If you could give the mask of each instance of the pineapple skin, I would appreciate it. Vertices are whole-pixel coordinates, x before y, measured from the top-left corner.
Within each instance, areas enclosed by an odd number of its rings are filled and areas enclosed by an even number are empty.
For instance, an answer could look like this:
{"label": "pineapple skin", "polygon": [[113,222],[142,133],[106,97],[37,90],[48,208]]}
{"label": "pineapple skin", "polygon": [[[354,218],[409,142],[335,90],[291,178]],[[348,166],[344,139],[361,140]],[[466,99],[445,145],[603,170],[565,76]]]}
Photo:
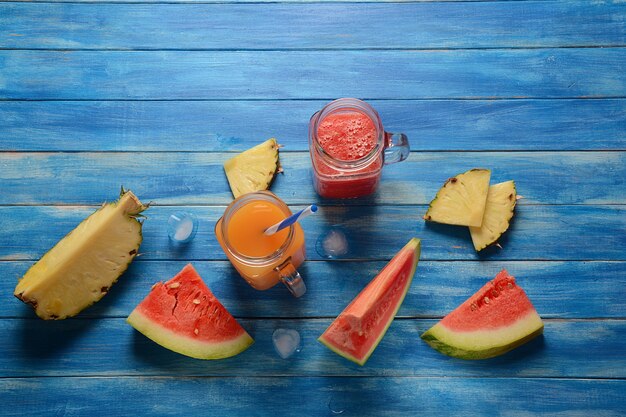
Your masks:
{"label": "pineapple skin", "polygon": [[[74,316],[101,299],[125,271],[136,256],[143,239],[142,230],[142,223],[136,220],[148,206],[142,204],[133,193],[122,188],[118,202],[105,204],[85,219],[75,228],[71,231],[33,265],[29,269],[19,281],[14,291],[14,296],[34,309],[37,316],[44,320],[59,320]],[[135,242],[126,247],[129,249],[121,254],[126,258],[126,263],[120,263],[112,278],[106,279],[104,285],[90,289],[88,296],[80,300],[63,300],[63,297],[57,297],[51,301],[47,299],[47,294],[55,289],[55,284],[71,279],[73,276],[58,276],[63,274],[55,270],[55,257],[60,258],[55,250],[62,242],[73,238],[80,227],[93,219],[106,208],[126,207],[130,210],[123,213],[132,226],[136,228],[137,238]],[[62,267],[72,263],[71,261],[61,260]],[[85,255],[79,246],[75,251],[80,255]],[[48,272],[48,279],[45,278]]]}

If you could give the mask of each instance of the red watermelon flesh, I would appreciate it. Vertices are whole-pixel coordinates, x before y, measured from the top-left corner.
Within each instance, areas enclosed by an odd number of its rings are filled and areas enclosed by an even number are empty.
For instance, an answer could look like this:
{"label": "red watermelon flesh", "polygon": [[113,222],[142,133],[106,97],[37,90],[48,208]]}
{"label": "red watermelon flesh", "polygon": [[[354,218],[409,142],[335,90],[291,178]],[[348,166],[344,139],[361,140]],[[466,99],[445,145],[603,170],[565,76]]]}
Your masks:
{"label": "red watermelon flesh", "polygon": [[386,332],[402,303],[411,284],[420,255],[420,239],[413,238],[357,296],[344,310],[327,329],[318,340],[336,353],[360,365],[366,362]]}
{"label": "red watermelon flesh", "polygon": [[149,338],[164,347],[181,354],[200,359],[220,359],[236,355],[251,345],[253,340],[206,286],[192,265],[188,264],[173,278],[165,283],[160,282],[154,285],[150,293],[135,309],[126,320],[129,324]]}
{"label": "red watermelon flesh", "polygon": [[421,337],[435,349],[446,355],[464,359],[485,359],[503,354],[535,337],[543,332],[543,324],[534,307],[523,290],[517,284],[514,277],[503,269],[496,277],[425,333]]}

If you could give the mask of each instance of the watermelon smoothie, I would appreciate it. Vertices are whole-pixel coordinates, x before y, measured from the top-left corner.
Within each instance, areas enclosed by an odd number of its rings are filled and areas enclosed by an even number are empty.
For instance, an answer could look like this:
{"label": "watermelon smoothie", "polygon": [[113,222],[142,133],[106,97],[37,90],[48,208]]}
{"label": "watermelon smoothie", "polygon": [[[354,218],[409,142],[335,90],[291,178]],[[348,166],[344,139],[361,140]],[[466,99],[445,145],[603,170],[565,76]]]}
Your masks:
{"label": "watermelon smoothie", "polygon": [[384,131],[379,115],[370,105],[360,100],[349,98],[341,98],[330,103],[312,117],[309,126],[309,146],[313,169],[314,188],[320,196],[327,198],[355,198],[373,193],[379,184],[383,165],[402,161],[409,155],[408,140],[404,134],[391,134]]}
{"label": "watermelon smoothie", "polygon": [[290,216],[292,212],[279,198],[269,191],[262,191],[245,194],[239,197],[230,204],[216,224],[215,231],[217,239],[228,258],[244,280],[257,290],[267,290],[282,281],[295,297],[299,297],[307,290],[296,268],[301,265],[305,258],[304,233],[300,225],[296,223],[270,236],[263,235],[266,229]]}

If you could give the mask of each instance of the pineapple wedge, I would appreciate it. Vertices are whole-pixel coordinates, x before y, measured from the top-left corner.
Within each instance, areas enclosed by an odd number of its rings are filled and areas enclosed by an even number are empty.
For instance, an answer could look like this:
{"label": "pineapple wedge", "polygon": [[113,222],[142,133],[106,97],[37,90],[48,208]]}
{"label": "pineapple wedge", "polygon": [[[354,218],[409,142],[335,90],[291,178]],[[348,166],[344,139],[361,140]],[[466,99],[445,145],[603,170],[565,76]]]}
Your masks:
{"label": "pineapple wedge", "polygon": [[514,181],[508,181],[490,186],[487,199],[482,225],[481,227],[469,227],[473,243],[477,252],[496,242],[504,232],[508,229],[510,220],[513,216],[517,198],[515,185]]}
{"label": "pineapple wedge", "polygon": [[482,224],[489,186],[491,170],[483,169],[473,169],[447,180],[436,196],[431,202],[428,210],[424,216],[424,220],[447,224],[480,227]]}
{"label": "pineapple wedge", "polygon": [[279,169],[279,164],[278,145],[274,137],[264,142],[235,156],[224,163],[224,169],[232,192],[235,198],[250,192],[259,191],[268,189],[276,173]]}
{"label": "pineapple wedge", "polygon": [[62,319],[73,316],[103,297],[126,269],[137,254],[142,238],[142,223],[136,219],[148,207],[141,203],[133,193],[123,190],[117,202],[105,204],[82,222],[61,240],[27,271],[15,288],[14,295],[25,303],[32,305],[37,315],[44,320],[55,319]]}

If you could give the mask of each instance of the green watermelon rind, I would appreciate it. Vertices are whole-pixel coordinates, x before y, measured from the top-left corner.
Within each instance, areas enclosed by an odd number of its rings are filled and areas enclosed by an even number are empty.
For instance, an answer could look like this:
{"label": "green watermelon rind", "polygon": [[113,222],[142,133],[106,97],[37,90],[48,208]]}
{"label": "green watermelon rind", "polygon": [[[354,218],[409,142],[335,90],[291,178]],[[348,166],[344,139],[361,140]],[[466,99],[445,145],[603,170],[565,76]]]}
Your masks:
{"label": "green watermelon rind", "polygon": [[[362,359],[360,359],[346,352],[341,350],[324,339],[324,334],[318,338],[318,341],[337,354],[361,366],[365,364],[385,335],[400,308],[409,289],[413,279],[419,260],[421,252],[421,239],[413,238],[395,255],[398,256],[405,251],[410,251],[413,257],[413,265],[402,294],[399,298],[397,303],[388,321],[373,344],[371,348]],[[388,263],[383,270],[392,262]],[[354,299],[351,303],[354,303]]]}
{"label": "green watermelon rind", "polygon": [[177,353],[198,359],[212,360],[213,359],[222,359],[234,356],[244,351],[254,342],[248,333],[244,331],[241,335],[233,339],[219,343],[196,340],[190,338],[172,331],[149,319],[139,311],[135,310],[128,316],[127,321],[130,325],[150,339],[162,346]]}
{"label": "green watermelon rind", "polygon": [[[524,344],[543,333],[544,325],[536,311],[532,311],[523,318],[510,325],[500,329],[484,330],[473,332],[455,332],[438,323],[421,335],[422,339],[434,349],[443,354],[451,357],[468,360],[477,360],[486,359],[502,355]],[[519,329],[515,336],[508,335],[508,337],[502,336],[505,332],[516,326]],[[473,338],[478,341],[474,347],[462,342],[461,338],[469,339]]]}

